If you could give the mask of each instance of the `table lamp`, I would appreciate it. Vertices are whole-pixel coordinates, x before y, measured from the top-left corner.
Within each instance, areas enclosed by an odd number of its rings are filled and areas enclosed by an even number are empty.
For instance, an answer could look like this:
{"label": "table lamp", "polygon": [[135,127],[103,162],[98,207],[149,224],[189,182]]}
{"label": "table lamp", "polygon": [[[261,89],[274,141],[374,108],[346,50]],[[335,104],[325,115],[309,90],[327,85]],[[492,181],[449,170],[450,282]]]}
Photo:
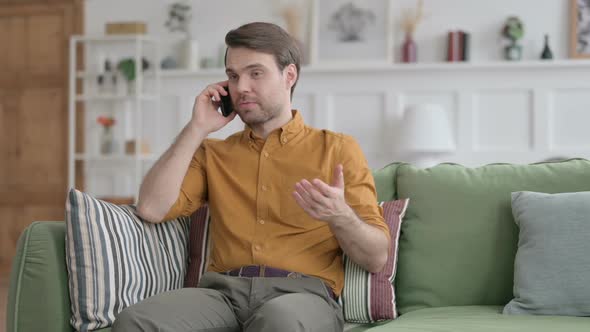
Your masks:
{"label": "table lamp", "polygon": [[401,124],[399,140],[398,145],[401,150],[411,155],[410,162],[419,167],[429,167],[437,164],[440,160],[441,155],[455,150],[455,145],[448,117],[446,112],[440,105],[434,104],[417,104],[406,107]]}

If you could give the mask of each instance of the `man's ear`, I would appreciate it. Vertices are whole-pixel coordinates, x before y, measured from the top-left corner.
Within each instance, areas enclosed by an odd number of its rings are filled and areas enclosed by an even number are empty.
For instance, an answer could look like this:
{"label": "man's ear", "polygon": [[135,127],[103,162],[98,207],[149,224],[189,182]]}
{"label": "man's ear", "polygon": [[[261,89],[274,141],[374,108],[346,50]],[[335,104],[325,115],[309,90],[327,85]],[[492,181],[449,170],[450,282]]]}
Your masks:
{"label": "man's ear", "polygon": [[298,75],[296,65],[294,64],[290,64],[284,68],[284,72],[283,73],[286,78],[287,88],[291,89],[293,85],[297,82]]}

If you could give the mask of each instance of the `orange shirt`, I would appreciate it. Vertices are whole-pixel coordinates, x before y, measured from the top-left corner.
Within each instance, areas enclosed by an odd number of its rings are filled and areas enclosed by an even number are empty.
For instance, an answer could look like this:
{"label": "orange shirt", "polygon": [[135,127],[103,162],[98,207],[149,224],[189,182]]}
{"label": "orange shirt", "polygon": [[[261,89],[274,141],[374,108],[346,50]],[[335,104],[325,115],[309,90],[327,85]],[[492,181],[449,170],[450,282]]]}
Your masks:
{"label": "orange shirt", "polygon": [[341,248],[327,223],[311,218],[296,202],[292,195],[295,183],[305,178],[309,180],[317,178],[331,185],[333,170],[338,163],[343,164],[345,185],[345,200],[362,220],[383,230],[389,239],[389,230],[382,217],[382,208],[378,206],[374,180],[360,147],[352,137],[324,130],[319,130],[305,125],[299,112],[293,110],[293,119],[283,127],[274,131],[264,140],[255,136],[249,127],[223,140],[206,139],[196,151],[183,182],[179,196],[164,220],[172,219],[180,215],[189,216],[205,202],[209,203],[211,219],[210,233],[211,247],[209,271],[221,272],[247,265],[264,265],[305,274],[321,278],[329,284],[337,295],[342,291],[344,277]]}

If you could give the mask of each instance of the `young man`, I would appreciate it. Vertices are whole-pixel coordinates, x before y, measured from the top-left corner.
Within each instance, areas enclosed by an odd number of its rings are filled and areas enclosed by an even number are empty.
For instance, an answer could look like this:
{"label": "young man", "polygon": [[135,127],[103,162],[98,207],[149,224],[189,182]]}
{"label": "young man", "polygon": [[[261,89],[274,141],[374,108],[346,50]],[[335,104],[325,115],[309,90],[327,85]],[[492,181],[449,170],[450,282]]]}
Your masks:
{"label": "young man", "polygon": [[[386,261],[389,242],[388,230],[377,202],[373,179],[359,145],[349,136],[306,127],[300,114],[291,108],[292,93],[298,79],[301,57],[295,41],[281,27],[266,23],[250,23],[226,34],[226,73],[229,80],[210,85],[199,94],[195,101],[192,118],[172,145],[148,173],[141,187],[138,207],[139,215],[151,222],[161,222],[192,213],[205,202],[209,204],[211,219],[210,236],[212,240],[210,263],[197,288],[186,288],[160,294],[125,309],[116,319],[113,331],[343,331],[343,319],[341,309],[336,300],[343,287],[342,252],[370,272],[380,271]],[[237,116],[247,125],[246,129],[222,141],[206,139],[207,135],[218,130]],[[226,118],[218,112],[220,97],[227,95],[223,86],[228,86],[235,112]]]}

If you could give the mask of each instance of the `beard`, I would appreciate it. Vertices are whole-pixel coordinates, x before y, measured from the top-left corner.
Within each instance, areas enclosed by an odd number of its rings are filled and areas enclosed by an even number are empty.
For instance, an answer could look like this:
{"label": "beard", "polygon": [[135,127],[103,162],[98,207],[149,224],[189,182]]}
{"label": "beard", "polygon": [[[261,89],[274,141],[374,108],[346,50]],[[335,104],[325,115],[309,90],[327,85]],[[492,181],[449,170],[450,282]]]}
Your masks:
{"label": "beard", "polygon": [[257,107],[253,109],[249,109],[241,110],[236,104],[234,107],[243,122],[249,126],[253,127],[261,125],[279,116],[282,109],[282,106],[279,104],[264,104],[257,100]]}

